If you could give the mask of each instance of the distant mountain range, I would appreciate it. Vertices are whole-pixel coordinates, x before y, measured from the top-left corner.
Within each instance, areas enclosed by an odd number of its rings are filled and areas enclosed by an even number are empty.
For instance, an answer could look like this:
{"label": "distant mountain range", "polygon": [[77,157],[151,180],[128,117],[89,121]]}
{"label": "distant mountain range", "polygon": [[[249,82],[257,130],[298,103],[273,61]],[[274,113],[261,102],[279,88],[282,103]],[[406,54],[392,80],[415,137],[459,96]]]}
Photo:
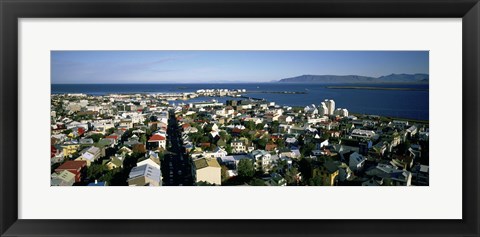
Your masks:
{"label": "distant mountain range", "polygon": [[367,83],[401,83],[424,84],[429,84],[429,74],[391,74],[384,76],[377,77],[372,77],[353,75],[305,75],[289,78],[282,79],[277,82],[284,83],[317,83],[334,84]]}

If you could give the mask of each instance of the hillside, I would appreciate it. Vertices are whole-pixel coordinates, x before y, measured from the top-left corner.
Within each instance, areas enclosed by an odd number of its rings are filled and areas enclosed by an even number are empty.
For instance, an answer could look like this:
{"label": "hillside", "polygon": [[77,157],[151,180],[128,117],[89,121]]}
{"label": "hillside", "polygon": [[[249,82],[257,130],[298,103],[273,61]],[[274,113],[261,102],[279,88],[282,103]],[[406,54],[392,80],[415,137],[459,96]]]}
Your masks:
{"label": "hillside", "polygon": [[381,76],[377,78],[373,77],[369,77],[356,75],[305,75],[289,78],[282,79],[277,82],[283,83],[314,83],[337,84],[360,83],[413,83],[428,84],[429,80],[429,74],[389,74],[391,75]]}

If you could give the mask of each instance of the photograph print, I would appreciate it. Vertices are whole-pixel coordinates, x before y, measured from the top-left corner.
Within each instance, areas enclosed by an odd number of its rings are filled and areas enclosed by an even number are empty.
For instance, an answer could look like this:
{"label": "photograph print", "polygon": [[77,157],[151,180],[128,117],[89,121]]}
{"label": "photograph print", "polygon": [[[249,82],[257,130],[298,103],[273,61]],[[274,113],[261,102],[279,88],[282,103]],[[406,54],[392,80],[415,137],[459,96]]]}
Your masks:
{"label": "photograph print", "polygon": [[429,186],[429,51],[382,51],[214,50],[83,51],[51,51],[51,163],[50,186]]}

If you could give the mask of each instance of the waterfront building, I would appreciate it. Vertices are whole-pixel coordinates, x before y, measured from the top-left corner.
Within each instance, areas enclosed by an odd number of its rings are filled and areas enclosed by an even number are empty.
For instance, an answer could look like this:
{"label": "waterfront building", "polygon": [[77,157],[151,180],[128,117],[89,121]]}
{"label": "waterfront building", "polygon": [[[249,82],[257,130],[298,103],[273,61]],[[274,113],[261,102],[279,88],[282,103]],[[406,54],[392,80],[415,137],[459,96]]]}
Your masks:
{"label": "waterfront building", "polygon": [[321,102],[320,106],[319,107],[318,112],[321,116],[326,115],[328,115],[328,112],[329,110],[326,103],[325,102]]}

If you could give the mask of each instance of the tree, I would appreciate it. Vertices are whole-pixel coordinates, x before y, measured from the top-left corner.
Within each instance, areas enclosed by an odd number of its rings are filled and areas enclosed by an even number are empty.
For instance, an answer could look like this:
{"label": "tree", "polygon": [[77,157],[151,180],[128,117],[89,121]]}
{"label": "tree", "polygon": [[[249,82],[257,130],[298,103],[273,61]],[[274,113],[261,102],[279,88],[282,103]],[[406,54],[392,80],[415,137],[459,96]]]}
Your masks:
{"label": "tree", "polygon": [[101,177],[106,168],[104,165],[100,164],[98,164],[92,163],[87,169],[87,177],[90,181],[90,182]]}
{"label": "tree", "polygon": [[322,176],[315,176],[317,177],[310,178],[308,183],[309,183],[310,186],[323,186],[323,181],[321,177]]}
{"label": "tree", "polygon": [[219,139],[217,142],[217,146],[221,147],[225,147],[227,144],[226,145],[226,140],[222,139]]}
{"label": "tree", "polygon": [[298,184],[297,179],[298,169],[294,167],[295,168],[288,169],[284,177],[287,182],[287,185],[296,185]]}
{"label": "tree", "polygon": [[211,151],[215,151],[217,147],[217,145],[216,145],[212,143],[213,144],[210,144],[209,150]]}
{"label": "tree", "polygon": [[139,141],[143,144],[146,144],[147,139],[145,134],[142,134],[140,137]]}
{"label": "tree", "polygon": [[307,180],[311,178],[312,176],[312,160],[307,158],[302,158],[299,162],[298,164],[299,166],[298,170],[302,173],[302,179]]}
{"label": "tree", "polygon": [[311,154],[312,150],[316,149],[315,148],[315,144],[311,142],[305,144],[300,148],[300,152],[303,157],[309,156]]}
{"label": "tree", "polygon": [[280,149],[285,148],[285,141],[281,138],[279,139],[277,139],[275,143],[277,144],[277,148]]}
{"label": "tree", "polygon": [[202,143],[205,143],[210,142],[210,137],[208,136],[204,136],[200,137],[199,141]]}
{"label": "tree", "polygon": [[226,150],[227,154],[232,154],[233,151],[231,145],[229,144],[228,143],[225,147],[225,152]]}
{"label": "tree", "polygon": [[99,134],[93,134],[89,137],[92,138],[95,143],[97,143],[100,139],[104,137],[102,134],[98,133]]}
{"label": "tree", "polygon": [[255,128],[258,130],[260,130],[264,128],[265,124],[263,123],[258,123],[260,124],[256,124]]}
{"label": "tree", "polygon": [[224,131],[223,130],[219,132],[219,135],[222,139],[227,140],[228,138],[228,134]]}
{"label": "tree", "polygon": [[265,149],[266,144],[268,143],[268,139],[266,138],[261,138],[263,139],[258,139],[256,142],[258,146],[258,148],[263,149]]}
{"label": "tree", "polygon": [[279,123],[278,121],[274,121],[270,124],[269,129],[270,127],[270,132],[273,133],[277,133],[279,130]]}
{"label": "tree", "polygon": [[255,173],[255,170],[253,162],[251,159],[241,159],[238,164],[237,168],[238,172],[238,176],[242,178],[247,180],[252,178]]}
{"label": "tree", "polygon": [[222,165],[221,168],[221,177],[222,183],[223,183],[229,179],[228,172],[228,168],[224,165]]}
{"label": "tree", "polygon": [[115,128],[113,127],[108,129],[107,128],[107,133],[110,134],[114,133],[115,132]]}
{"label": "tree", "polygon": [[252,121],[244,121],[244,125],[247,129],[252,130],[254,130],[256,127],[254,122]]}
{"label": "tree", "polygon": [[264,181],[261,179],[256,178],[254,179],[250,182],[251,187],[252,186],[266,186],[265,181]]}
{"label": "tree", "polygon": [[115,168],[117,169],[107,170],[99,179],[99,181],[103,182],[107,182],[108,185],[111,185],[112,181],[114,178],[116,174],[116,173],[120,172],[121,169],[119,168]]}

